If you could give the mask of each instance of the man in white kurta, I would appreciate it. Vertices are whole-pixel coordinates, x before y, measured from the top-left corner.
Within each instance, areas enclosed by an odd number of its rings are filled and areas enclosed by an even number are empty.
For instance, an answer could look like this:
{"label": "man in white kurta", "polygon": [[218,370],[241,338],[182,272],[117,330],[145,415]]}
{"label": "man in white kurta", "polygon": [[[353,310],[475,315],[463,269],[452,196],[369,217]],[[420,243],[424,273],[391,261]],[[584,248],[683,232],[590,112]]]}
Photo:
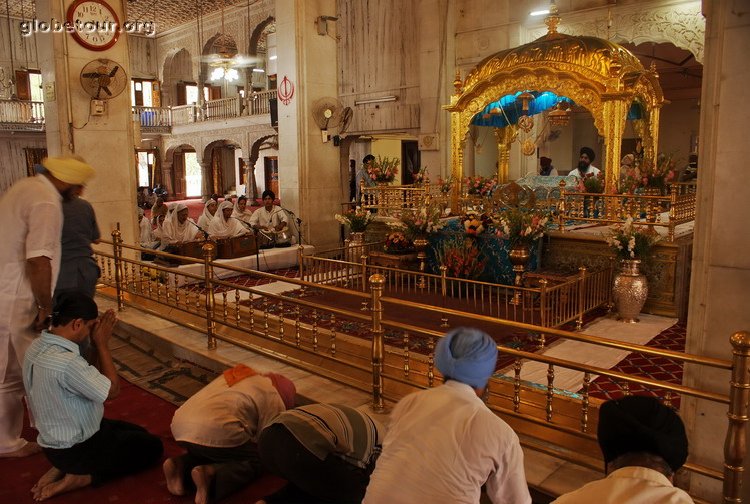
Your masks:
{"label": "man in white kurta", "polygon": [[487,334],[475,329],[457,328],[442,338],[435,350],[436,365],[447,380],[444,385],[407,396],[398,403],[391,414],[389,428],[383,443],[383,449],[367,488],[364,504],[408,504],[419,503],[442,504],[475,504],[479,502],[482,485],[486,485],[487,494],[493,504],[531,504],[531,499],[526,482],[522,452],[518,437],[510,427],[486,406],[480,398],[495,367],[497,356],[497,345]]}
{"label": "man in white kurta", "polygon": [[52,314],[52,298],[60,264],[63,197],[71,197],[76,187],[84,184],[93,174],[93,169],[83,161],[72,158],[48,158],[43,161],[45,173],[18,181],[0,198],[0,213],[5,217],[4,237],[0,244],[0,457],[16,457],[29,455],[39,451],[38,445],[21,438],[23,411],[22,399],[24,395],[21,367],[26,350]]}
{"label": "man in white kurta", "polygon": [[288,219],[285,212],[281,207],[274,205],[275,195],[272,190],[265,190],[262,195],[264,206],[254,211],[250,219],[250,224],[255,230],[274,231],[280,231],[288,226]]}

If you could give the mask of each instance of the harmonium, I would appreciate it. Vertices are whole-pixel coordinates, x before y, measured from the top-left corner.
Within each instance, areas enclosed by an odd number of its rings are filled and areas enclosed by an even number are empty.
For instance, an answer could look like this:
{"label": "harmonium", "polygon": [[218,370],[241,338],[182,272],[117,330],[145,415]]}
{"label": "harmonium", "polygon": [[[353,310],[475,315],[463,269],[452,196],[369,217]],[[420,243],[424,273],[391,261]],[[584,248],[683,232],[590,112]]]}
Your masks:
{"label": "harmonium", "polygon": [[[203,259],[203,253],[202,249],[203,241],[190,241],[177,244],[169,245],[164,251],[171,254],[183,257],[187,257],[199,259]],[[154,262],[158,264],[169,266],[188,264],[194,264],[194,262],[165,257],[161,256],[157,256]]]}
{"label": "harmonium", "polygon": [[258,248],[254,234],[250,234],[229,238],[217,240],[217,259],[230,259],[258,254]]}

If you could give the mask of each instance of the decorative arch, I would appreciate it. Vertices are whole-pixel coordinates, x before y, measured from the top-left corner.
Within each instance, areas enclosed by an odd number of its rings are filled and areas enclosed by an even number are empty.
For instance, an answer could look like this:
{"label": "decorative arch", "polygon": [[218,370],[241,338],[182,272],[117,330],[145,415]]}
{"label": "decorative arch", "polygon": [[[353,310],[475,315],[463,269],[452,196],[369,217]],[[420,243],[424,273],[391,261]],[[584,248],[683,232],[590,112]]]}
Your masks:
{"label": "decorative arch", "polygon": [[261,38],[264,32],[269,25],[274,24],[276,20],[274,16],[268,16],[265,20],[261,21],[253,30],[249,39],[248,44],[248,54],[251,56],[257,56],[258,52],[258,46]]}
{"label": "decorative arch", "polygon": [[231,167],[231,177],[227,177],[223,160],[215,155],[216,149],[221,149],[229,147],[233,150],[242,148],[239,141],[227,139],[220,139],[209,142],[203,149],[203,164],[205,181],[204,182],[204,191],[205,195],[216,193],[221,194],[225,194],[229,188],[228,184],[235,185],[234,172],[234,166]]}
{"label": "decorative arch", "polygon": [[169,193],[179,199],[184,199],[186,196],[186,190],[185,167],[180,157],[174,157],[180,151],[195,151],[198,158],[198,162],[201,163],[200,151],[190,144],[183,142],[173,142],[173,143],[165,145],[164,154],[163,173],[163,177],[166,182]]}
{"label": "decorative arch", "polygon": [[187,48],[175,48],[170,50],[164,61],[162,72],[162,79],[163,83],[162,90],[162,97],[166,105],[177,105],[177,86],[180,81],[195,81],[193,60],[191,54]]}
{"label": "decorative arch", "polygon": [[259,137],[252,142],[248,158],[247,168],[248,166],[248,175],[246,178],[246,194],[252,195],[255,200],[258,196],[257,183],[254,167],[259,157],[259,153],[263,145],[270,139],[276,138],[276,144],[278,147],[278,134],[267,134]]}

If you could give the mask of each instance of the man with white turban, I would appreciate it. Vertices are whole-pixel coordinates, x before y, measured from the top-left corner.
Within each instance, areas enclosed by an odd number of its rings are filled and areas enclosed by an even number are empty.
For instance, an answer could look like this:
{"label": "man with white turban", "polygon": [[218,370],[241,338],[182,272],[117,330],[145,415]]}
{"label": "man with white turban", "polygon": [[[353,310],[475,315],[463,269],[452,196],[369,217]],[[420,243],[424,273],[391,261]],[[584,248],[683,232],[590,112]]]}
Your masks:
{"label": "man with white turban", "polygon": [[232,217],[232,214],[234,205],[229,201],[225,200],[220,204],[214,217],[208,229],[208,232],[211,238],[216,239],[229,238],[246,234],[250,232],[240,220]]}
{"label": "man with white turban", "polygon": [[510,427],[486,406],[482,399],[488,381],[494,372],[497,358],[497,346],[490,336],[478,329],[456,328],[444,336],[435,348],[435,364],[445,378],[444,385],[405,396],[391,412],[389,429],[383,443],[383,450],[371,477],[363,503],[411,504],[417,502],[436,504],[472,504],[480,501],[481,486],[486,485],[486,494],[493,504],[531,504],[531,500],[524,472],[523,455],[517,435]]}
{"label": "man with white turban", "polygon": [[24,395],[21,367],[26,350],[41,329],[47,329],[52,311],[52,297],[60,268],[62,225],[63,221],[62,200],[69,199],[94,175],[94,169],[83,160],[72,157],[55,157],[43,159],[44,173],[20,180],[4,193],[0,201],[0,211],[5,218],[4,238],[0,244],[0,354],[0,457],[22,457],[38,452],[39,446],[22,438],[23,412],[22,399]]}
{"label": "man with white turban", "polygon": [[163,227],[162,245],[172,245],[196,240],[198,231],[194,221],[188,217],[188,209],[186,205],[182,203],[176,203],[168,214]]}

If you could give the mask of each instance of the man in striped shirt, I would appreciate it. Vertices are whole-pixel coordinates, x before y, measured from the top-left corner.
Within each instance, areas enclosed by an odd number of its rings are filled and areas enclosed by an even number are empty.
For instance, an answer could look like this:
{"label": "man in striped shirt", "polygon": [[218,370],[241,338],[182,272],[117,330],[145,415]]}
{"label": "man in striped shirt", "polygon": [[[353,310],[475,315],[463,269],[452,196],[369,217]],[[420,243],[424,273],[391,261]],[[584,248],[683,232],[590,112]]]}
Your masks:
{"label": "man in striped shirt", "polygon": [[[53,312],[51,330],[42,332],[41,337],[35,340],[26,352],[23,368],[23,380],[32,417],[39,432],[37,441],[53,466],[31,489],[35,500],[44,500],[53,496],[90,485],[98,486],[108,480],[144,469],[160,459],[163,448],[160,439],[139,426],[125,422],[103,418],[103,402],[118,395],[120,389],[119,380],[108,345],[117,318],[111,309],[99,318],[97,305],[91,298],[80,292],[61,294]],[[80,354],[79,347],[89,336],[98,360],[96,366],[90,365]]]}
{"label": "man in striped shirt", "polygon": [[376,459],[380,452],[384,431],[381,425],[366,413],[347,406],[330,404],[313,404],[292,409],[280,414],[261,434],[259,442],[260,459],[269,471],[287,480],[289,485],[258,503],[345,503],[360,502],[364,495]]}

